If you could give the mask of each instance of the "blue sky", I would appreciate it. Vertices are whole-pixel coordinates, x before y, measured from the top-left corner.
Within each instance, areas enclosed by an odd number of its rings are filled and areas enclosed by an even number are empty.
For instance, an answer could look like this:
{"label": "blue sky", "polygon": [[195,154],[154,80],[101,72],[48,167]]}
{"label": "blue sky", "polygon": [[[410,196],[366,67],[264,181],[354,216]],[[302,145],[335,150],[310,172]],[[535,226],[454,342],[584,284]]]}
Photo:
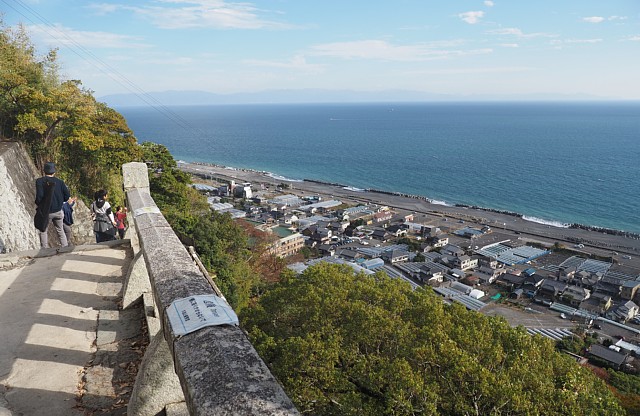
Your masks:
{"label": "blue sky", "polygon": [[640,0],[496,0],[492,1],[370,0],[277,0],[267,1],[175,0],[85,1],[75,0],[0,0],[6,25],[25,24],[39,49],[58,46],[63,76],[80,80],[98,96],[133,91],[200,90],[223,94],[281,89],[319,89],[365,91],[405,90],[462,96],[553,94],[564,95],[586,94],[605,99],[640,99]]}

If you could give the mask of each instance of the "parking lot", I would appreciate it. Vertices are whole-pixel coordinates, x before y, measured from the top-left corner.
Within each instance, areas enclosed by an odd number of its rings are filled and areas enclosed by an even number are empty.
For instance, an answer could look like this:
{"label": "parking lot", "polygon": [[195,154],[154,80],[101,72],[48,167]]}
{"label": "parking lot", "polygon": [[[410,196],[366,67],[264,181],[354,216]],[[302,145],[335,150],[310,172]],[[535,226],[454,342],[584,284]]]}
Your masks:
{"label": "parking lot", "polygon": [[568,319],[561,319],[560,313],[552,311],[545,307],[538,305],[532,304],[528,307],[522,309],[505,304],[492,303],[482,309],[481,313],[488,316],[503,316],[511,326],[517,326],[521,325],[530,328],[537,328],[552,329],[561,328],[570,329],[575,327],[579,324],[576,322],[572,322]]}

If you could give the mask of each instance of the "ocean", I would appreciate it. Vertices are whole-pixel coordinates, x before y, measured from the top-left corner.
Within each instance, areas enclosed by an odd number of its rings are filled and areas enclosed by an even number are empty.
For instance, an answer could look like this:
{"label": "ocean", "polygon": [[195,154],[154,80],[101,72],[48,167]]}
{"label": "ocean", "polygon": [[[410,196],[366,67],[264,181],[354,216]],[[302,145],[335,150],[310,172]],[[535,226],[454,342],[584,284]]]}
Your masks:
{"label": "ocean", "polygon": [[203,162],[270,172],[291,179],[312,179],[361,188],[370,188],[419,195],[448,204],[460,203],[520,213],[533,220],[556,225],[574,223],[636,232],[640,232],[638,181],[640,177],[640,102],[544,103],[486,103],[322,104],[188,106],[160,108],[142,107],[118,107],[139,141],[151,141],[165,145],[177,160]]}

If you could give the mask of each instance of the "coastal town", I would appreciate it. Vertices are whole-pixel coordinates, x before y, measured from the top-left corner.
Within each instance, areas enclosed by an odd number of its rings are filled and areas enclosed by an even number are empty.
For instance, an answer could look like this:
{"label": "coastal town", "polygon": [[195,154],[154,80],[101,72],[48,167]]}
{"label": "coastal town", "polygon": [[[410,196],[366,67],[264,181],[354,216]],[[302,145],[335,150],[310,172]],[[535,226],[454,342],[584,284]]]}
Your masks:
{"label": "coastal town", "polygon": [[178,167],[194,176],[195,188],[207,196],[212,209],[239,218],[272,235],[271,253],[286,260],[290,269],[299,272],[318,262],[346,264],[358,272],[372,274],[381,271],[393,278],[401,279],[415,288],[428,285],[448,303],[456,302],[485,315],[503,316],[512,326],[524,326],[531,335],[536,334],[558,341],[578,333],[587,334],[595,339],[585,357],[574,354],[576,359],[632,372],[638,372],[640,349],[640,262],[638,250],[640,242],[634,235],[597,232],[579,227],[568,229],[529,221],[504,213],[457,207],[435,206],[411,196],[370,192],[364,190],[312,181],[288,181],[263,172],[230,169],[218,166],[180,162]]}

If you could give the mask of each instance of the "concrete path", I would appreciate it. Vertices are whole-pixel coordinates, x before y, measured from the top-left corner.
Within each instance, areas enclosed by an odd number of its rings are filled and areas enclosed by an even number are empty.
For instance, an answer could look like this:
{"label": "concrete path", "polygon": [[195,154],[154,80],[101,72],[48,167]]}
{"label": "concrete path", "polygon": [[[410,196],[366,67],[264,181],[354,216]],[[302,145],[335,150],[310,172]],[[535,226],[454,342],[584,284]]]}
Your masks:
{"label": "concrete path", "polygon": [[[128,245],[120,247],[94,245],[69,248],[58,254],[52,249],[29,253],[20,253],[0,256],[0,265],[6,266],[0,270],[0,415],[49,415],[126,414],[114,411],[125,406],[124,399],[117,396],[130,384],[137,368],[131,368],[136,357],[143,355],[135,341],[140,332],[141,322],[139,310],[119,312],[118,303],[123,281],[131,257]],[[125,345],[127,352],[119,356],[121,340],[132,341]],[[122,378],[128,371],[130,379]]]}

